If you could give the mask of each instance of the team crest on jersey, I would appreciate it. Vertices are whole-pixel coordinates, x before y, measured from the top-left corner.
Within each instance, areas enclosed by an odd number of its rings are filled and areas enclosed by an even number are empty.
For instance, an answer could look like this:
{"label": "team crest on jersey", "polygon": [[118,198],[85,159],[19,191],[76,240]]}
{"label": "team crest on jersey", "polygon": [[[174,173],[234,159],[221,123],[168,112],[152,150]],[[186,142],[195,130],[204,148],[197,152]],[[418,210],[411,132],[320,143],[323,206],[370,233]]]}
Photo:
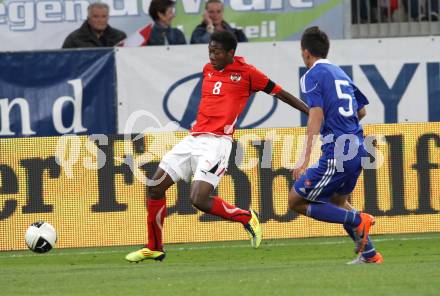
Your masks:
{"label": "team crest on jersey", "polygon": [[237,82],[241,80],[241,75],[237,73],[233,73],[235,74],[231,74],[230,78],[232,80],[230,81]]}
{"label": "team crest on jersey", "polygon": [[210,73],[209,71],[208,76],[210,79],[213,75],[213,73],[211,72]]}

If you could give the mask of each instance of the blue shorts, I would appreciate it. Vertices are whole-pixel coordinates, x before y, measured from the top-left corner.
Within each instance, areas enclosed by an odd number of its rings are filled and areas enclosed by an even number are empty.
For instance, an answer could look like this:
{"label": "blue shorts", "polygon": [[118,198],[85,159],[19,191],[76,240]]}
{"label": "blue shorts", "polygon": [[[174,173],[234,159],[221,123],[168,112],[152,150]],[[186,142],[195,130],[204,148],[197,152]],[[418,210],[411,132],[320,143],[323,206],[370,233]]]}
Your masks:
{"label": "blue shorts", "polygon": [[361,156],[357,156],[353,159],[342,163],[337,163],[336,159],[323,156],[318,161],[317,165],[307,169],[305,173],[295,182],[293,186],[296,192],[305,199],[315,202],[327,202],[335,194],[350,194],[354,189],[362,169],[361,164]]}

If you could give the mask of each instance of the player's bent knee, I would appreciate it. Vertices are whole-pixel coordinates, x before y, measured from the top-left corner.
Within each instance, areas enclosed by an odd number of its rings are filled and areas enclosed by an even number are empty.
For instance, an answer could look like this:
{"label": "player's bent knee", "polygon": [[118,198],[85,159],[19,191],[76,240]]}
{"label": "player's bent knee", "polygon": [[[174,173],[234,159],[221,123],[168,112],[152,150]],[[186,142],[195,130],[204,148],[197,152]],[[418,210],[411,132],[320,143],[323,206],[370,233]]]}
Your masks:
{"label": "player's bent knee", "polygon": [[295,206],[296,206],[294,198],[293,200],[289,194],[288,202],[288,206],[290,210],[295,210]]}
{"label": "player's bent knee", "polygon": [[298,208],[304,203],[304,199],[300,196],[298,195],[294,189],[293,189],[289,192],[288,201],[288,205],[289,209],[294,211],[298,211]]}
{"label": "player's bent knee", "polygon": [[207,201],[204,200],[200,198],[193,198],[192,201],[192,205],[199,210],[204,212],[208,212],[209,211],[209,207]]}
{"label": "player's bent knee", "polygon": [[204,211],[202,212],[207,212],[210,210],[209,195],[208,197],[198,194],[192,194],[191,197],[192,205],[199,210]]}
{"label": "player's bent knee", "polygon": [[335,195],[330,198],[330,202],[335,205],[339,207],[344,207],[346,202],[347,202],[348,196],[344,195]]}

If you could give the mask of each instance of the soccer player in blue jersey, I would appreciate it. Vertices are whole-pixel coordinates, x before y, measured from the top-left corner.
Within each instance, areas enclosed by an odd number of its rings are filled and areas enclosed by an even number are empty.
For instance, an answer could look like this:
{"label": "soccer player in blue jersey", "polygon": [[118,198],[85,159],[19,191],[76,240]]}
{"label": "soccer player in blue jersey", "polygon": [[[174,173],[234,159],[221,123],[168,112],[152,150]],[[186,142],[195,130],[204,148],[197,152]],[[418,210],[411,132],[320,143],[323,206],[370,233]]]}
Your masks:
{"label": "soccer player in blue jersey", "polygon": [[[355,242],[355,251],[359,256],[348,264],[371,263],[383,263],[383,256],[376,251],[368,235],[371,227],[374,223],[374,217],[368,214],[359,212],[352,208],[348,200],[349,195],[353,190],[361,171],[361,158],[367,155],[363,145],[364,139],[363,130],[358,121],[366,114],[364,106],[369,103],[366,98],[342,69],[332,64],[326,59],[329,49],[329,40],[327,35],[317,27],[312,27],[305,30],[301,40],[301,49],[303,61],[309,70],[304,75],[301,79],[301,89],[309,107],[309,114],[307,126],[307,138],[303,154],[302,162],[294,169],[293,174],[296,181],[289,194],[289,208],[299,213],[321,221],[342,224],[345,230]],[[314,140],[320,133],[322,141],[322,155],[317,164],[308,168],[311,153]]]}

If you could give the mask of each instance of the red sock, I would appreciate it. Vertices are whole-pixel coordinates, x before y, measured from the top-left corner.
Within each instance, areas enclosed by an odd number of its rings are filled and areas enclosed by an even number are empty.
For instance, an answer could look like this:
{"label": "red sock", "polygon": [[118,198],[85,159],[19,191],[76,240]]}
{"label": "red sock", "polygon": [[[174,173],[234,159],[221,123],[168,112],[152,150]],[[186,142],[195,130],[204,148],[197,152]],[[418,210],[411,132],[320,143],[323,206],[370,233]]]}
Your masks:
{"label": "red sock", "polygon": [[147,218],[148,240],[147,247],[151,250],[163,251],[162,232],[164,219],[166,215],[166,198],[156,200],[149,198],[147,200],[148,217]]}
{"label": "red sock", "polygon": [[244,210],[236,207],[228,203],[216,195],[213,199],[213,204],[210,212],[209,213],[223,218],[229,220],[240,222],[243,224],[247,224],[251,219],[251,215],[250,211]]}

